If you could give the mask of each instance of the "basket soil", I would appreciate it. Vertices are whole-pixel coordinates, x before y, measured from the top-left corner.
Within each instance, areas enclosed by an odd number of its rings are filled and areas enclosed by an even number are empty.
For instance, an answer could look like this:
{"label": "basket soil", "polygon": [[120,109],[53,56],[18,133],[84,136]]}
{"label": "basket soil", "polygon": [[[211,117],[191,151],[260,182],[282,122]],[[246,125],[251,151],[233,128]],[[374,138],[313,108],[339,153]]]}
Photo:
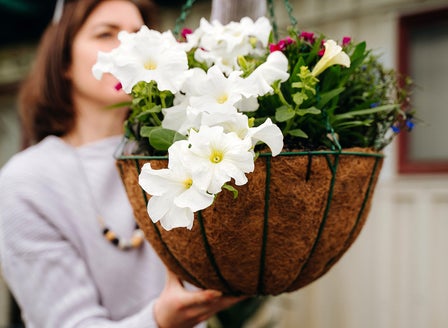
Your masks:
{"label": "basket soil", "polygon": [[275,157],[263,154],[256,160],[255,171],[248,175],[249,181],[246,185],[238,187],[239,193],[235,200],[231,192],[222,191],[212,206],[196,214],[192,230],[181,228],[166,231],[158,224],[153,224],[146,211],[148,196],[138,185],[138,176],[144,163],[151,161],[152,168],[165,168],[168,160],[137,157],[124,157],[117,159],[117,164],[136,218],[146,237],[167,267],[177,274],[180,278],[201,288],[214,289],[233,295],[275,295],[296,290],[314,281],[327,272],[343,255],[359,234],[369,213],[373,193],[382,164],[383,158],[381,154],[362,148],[352,148],[339,152],[283,153]]}

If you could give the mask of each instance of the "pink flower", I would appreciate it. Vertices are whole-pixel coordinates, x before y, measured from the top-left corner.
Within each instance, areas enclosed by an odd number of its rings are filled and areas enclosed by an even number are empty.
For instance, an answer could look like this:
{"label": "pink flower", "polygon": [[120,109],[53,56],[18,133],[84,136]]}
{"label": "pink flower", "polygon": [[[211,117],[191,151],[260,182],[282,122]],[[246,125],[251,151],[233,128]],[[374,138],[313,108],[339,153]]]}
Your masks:
{"label": "pink flower", "polygon": [[186,36],[190,34],[192,34],[193,31],[191,29],[185,28],[183,30],[182,28],[181,35],[183,39],[186,39]]}
{"label": "pink flower", "polygon": [[269,47],[271,53],[275,51],[284,51],[288,45],[292,44],[295,41],[289,37],[286,37],[278,42],[277,44],[270,44]]}
{"label": "pink flower", "polygon": [[351,37],[345,36],[344,38],[343,36],[342,42],[342,46],[344,46],[348,45],[351,41]]}
{"label": "pink flower", "polygon": [[314,33],[310,32],[303,31],[302,33],[301,31],[300,37],[304,40],[311,43],[314,43],[315,39],[314,37]]}
{"label": "pink flower", "polygon": [[293,43],[295,41],[290,37],[289,36],[283,39],[278,42],[278,46],[279,46],[281,50],[283,50],[289,45]]}
{"label": "pink flower", "polygon": [[278,44],[270,44],[269,47],[269,49],[271,53],[276,51],[280,51],[282,50]]}
{"label": "pink flower", "polygon": [[324,55],[325,51],[325,46],[324,48],[325,40],[322,40],[321,43],[321,47],[322,47],[320,51],[318,52],[318,56],[322,57]]}

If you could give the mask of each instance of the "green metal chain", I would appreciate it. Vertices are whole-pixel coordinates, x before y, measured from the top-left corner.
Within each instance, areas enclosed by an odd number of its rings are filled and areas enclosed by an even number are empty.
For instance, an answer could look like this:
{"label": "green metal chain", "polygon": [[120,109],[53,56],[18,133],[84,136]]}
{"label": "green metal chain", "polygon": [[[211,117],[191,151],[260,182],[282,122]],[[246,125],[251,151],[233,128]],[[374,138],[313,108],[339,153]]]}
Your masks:
{"label": "green metal chain", "polygon": [[179,37],[180,29],[185,25],[185,21],[192,7],[195,2],[195,0],[187,0],[185,4],[182,7],[180,16],[176,19],[175,27],[173,31],[173,34],[177,37]]}
{"label": "green metal chain", "polygon": [[289,0],[284,0],[285,7],[288,14],[288,15],[292,28],[296,29],[297,27],[298,22],[297,21],[293,14],[293,8]]}
{"label": "green metal chain", "polygon": [[275,41],[277,42],[279,37],[278,36],[278,29],[276,21],[275,14],[274,0],[267,0],[267,4],[269,15],[270,21],[271,21],[273,36]]}
{"label": "green metal chain", "polygon": [[[276,22],[274,0],[267,0],[268,12],[272,27],[274,39],[276,41],[278,41],[278,27]],[[292,28],[295,30],[297,29],[297,21],[293,14],[293,8],[289,0],[283,0],[284,5],[286,9],[290,22]]]}

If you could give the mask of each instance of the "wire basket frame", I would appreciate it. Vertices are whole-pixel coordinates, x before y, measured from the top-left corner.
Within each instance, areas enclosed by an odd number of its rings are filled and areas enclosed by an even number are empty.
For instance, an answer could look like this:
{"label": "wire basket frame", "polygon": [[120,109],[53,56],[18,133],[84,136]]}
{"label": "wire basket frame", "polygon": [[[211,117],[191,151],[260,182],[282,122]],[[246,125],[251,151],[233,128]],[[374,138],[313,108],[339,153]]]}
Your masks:
{"label": "wire basket frame", "polygon": [[149,161],[154,169],[167,167],[167,157],[121,156],[117,158],[117,165],[133,208],[136,219],[146,237],[167,267],[183,279],[201,288],[216,289],[230,295],[276,295],[297,290],[314,281],[330,270],[357,238],[368,216],[375,187],[383,163],[383,154],[362,148],[354,148],[341,151],[319,151],[282,153],[275,157],[263,153],[257,158],[254,172],[248,175],[248,184],[238,187],[239,195],[235,200],[229,191],[221,192],[212,206],[195,214],[195,219],[192,230],[180,227],[166,232],[159,223],[153,223],[147,214],[146,207],[149,197],[138,184],[138,175],[143,164]]}

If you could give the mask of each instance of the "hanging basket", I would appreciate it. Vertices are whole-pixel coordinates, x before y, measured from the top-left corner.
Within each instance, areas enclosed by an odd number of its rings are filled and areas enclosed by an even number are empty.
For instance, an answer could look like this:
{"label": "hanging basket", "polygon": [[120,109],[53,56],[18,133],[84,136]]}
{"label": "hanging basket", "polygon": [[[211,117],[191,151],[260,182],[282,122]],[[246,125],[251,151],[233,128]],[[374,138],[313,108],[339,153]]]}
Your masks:
{"label": "hanging basket", "polygon": [[138,178],[142,165],[149,161],[154,169],[167,167],[167,159],[159,157],[124,156],[117,159],[117,165],[133,208],[136,219],[146,237],[167,267],[182,279],[202,288],[219,290],[230,295],[276,295],[297,290],[322,276],[339,260],[359,234],[369,212],[373,192],[382,164],[383,154],[360,148],[354,148],[341,151],[326,151],[283,153],[275,157],[261,153],[255,164],[255,171],[248,175],[248,184],[238,187],[239,193],[235,200],[231,192],[222,191],[212,206],[195,214],[193,229],[179,228],[168,231],[164,230],[159,223],[154,224],[148,216],[146,206],[149,196],[139,187]]}

